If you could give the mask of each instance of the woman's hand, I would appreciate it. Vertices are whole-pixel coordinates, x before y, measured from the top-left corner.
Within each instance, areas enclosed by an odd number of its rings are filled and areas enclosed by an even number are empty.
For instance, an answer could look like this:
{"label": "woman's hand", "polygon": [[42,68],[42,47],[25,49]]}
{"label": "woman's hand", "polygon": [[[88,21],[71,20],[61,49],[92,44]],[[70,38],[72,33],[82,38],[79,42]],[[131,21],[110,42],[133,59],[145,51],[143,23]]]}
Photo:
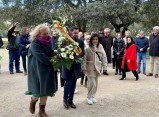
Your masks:
{"label": "woman's hand", "polygon": [[130,60],[127,60],[127,62],[130,62]]}
{"label": "woman's hand", "polygon": [[25,47],[28,48],[30,47],[30,44],[29,44]]}
{"label": "woman's hand", "polygon": [[117,51],[117,55],[120,55],[119,51],[118,53]]}

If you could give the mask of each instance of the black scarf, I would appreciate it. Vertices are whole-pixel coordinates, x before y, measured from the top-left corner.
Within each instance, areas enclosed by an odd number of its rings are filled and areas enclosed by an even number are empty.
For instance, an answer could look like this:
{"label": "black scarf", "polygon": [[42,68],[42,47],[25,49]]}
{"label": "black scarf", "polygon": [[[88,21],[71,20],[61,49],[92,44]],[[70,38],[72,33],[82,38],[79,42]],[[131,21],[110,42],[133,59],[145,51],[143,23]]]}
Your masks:
{"label": "black scarf", "polygon": [[132,41],[131,43],[127,43],[126,48],[127,50],[133,43]]}

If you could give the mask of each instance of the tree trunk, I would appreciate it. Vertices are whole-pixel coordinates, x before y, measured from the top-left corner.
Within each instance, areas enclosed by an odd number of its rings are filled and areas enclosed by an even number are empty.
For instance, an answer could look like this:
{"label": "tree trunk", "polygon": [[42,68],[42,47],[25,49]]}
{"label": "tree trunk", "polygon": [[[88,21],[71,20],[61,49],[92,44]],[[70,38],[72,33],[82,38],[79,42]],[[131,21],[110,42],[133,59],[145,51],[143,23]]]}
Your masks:
{"label": "tree trunk", "polygon": [[77,23],[77,27],[78,27],[80,31],[85,32],[86,32],[87,20],[79,20],[75,23]]}

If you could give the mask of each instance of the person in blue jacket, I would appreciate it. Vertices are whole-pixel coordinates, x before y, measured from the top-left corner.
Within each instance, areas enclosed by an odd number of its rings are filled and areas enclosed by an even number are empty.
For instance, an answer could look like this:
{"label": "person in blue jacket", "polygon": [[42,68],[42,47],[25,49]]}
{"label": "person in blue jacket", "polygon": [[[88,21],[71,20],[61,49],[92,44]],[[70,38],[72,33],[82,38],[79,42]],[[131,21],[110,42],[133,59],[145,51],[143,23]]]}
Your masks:
{"label": "person in blue jacket", "polygon": [[29,29],[26,27],[25,26],[22,30],[22,34],[20,36],[18,40],[19,52],[22,58],[24,73],[24,75],[27,75],[26,60],[26,58],[28,54],[28,50],[30,46],[30,44],[29,37],[30,37],[29,33]]}
{"label": "person in blue jacket", "polygon": [[149,43],[148,38],[145,37],[144,31],[140,31],[139,33],[139,37],[135,39],[137,40],[135,41],[136,43],[137,49],[137,53],[138,67],[138,73],[142,72],[141,71],[140,69],[141,63],[141,59],[143,64],[143,68],[142,71],[143,69],[143,74],[146,75],[146,56],[147,48],[149,47]]}

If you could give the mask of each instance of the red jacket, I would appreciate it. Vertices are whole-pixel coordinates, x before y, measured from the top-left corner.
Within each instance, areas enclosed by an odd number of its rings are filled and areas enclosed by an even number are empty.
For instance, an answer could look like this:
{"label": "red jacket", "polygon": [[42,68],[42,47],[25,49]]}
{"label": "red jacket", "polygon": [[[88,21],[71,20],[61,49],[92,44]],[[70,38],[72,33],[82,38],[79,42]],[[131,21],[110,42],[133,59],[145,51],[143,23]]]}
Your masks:
{"label": "red jacket", "polygon": [[[136,45],[134,44],[132,44],[129,48],[125,50],[125,54],[122,61],[122,66],[120,67],[124,68],[124,63],[126,58],[126,60],[127,64],[128,67],[130,71],[138,69],[137,68],[137,63],[136,50]],[[130,61],[131,62],[127,62],[129,59]]]}

